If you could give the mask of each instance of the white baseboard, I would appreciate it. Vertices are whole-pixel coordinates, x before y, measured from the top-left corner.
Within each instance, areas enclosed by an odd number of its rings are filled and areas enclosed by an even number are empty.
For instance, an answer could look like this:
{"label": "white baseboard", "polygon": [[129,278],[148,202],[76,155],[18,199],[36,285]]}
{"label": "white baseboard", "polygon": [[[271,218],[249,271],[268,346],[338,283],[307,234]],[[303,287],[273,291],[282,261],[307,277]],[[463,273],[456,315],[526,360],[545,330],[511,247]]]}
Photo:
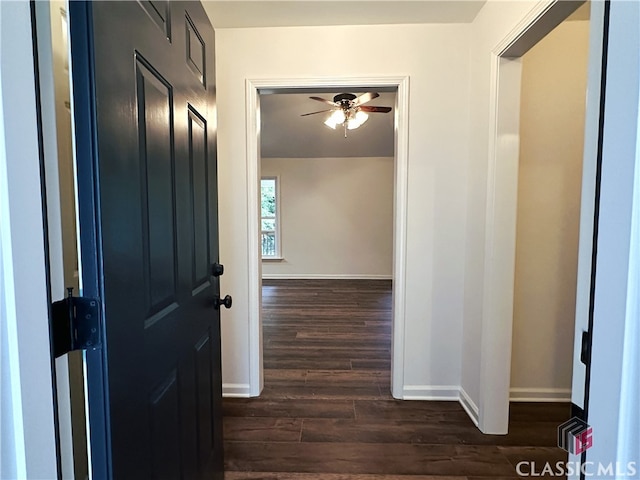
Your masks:
{"label": "white baseboard", "polygon": [[249,384],[237,384],[223,383],[222,388],[222,396],[230,398],[250,398],[250,388]]}
{"label": "white baseboard", "polygon": [[417,385],[404,386],[403,393],[403,400],[416,400],[439,401],[458,401],[475,425],[478,426],[479,410],[476,404],[469,396],[464,389],[458,386],[449,385],[441,386]]}
{"label": "white baseboard", "polygon": [[454,401],[459,400],[459,387],[455,386],[441,386],[419,385],[410,385],[404,386],[403,393],[403,400],[409,400]]}
{"label": "white baseboard", "polygon": [[393,275],[362,274],[282,274],[278,273],[270,274],[263,273],[262,278],[267,279],[306,280],[324,279],[329,280],[391,280]]}
{"label": "white baseboard", "polygon": [[462,387],[461,387],[459,391],[460,396],[459,401],[463,408],[466,412],[477,428],[479,422],[479,411],[478,407]]}
{"label": "white baseboard", "polygon": [[510,401],[515,402],[571,402],[571,389],[538,388],[510,388]]}

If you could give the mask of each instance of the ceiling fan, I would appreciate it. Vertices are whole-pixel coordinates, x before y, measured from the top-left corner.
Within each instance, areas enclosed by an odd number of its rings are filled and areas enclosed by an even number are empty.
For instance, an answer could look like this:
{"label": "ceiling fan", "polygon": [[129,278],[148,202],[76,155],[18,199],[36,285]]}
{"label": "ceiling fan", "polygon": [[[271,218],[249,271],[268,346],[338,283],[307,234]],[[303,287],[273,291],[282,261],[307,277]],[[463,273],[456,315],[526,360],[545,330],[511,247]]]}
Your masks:
{"label": "ceiling fan", "polygon": [[324,124],[333,129],[340,125],[344,125],[344,136],[347,137],[347,130],[355,129],[359,127],[368,120],[368,113],[387,113],[391,111],[392,107],[374,106],[363,105],[380,96],[374,92],[368,92],[359,96],[349,93],[342,93],[335,96],[332,101],[319,97],[313,96],[308,98],[333,106],[332,108],[304,114],[300,116],[306,116],[328,112],[332,112],[325,121]]}

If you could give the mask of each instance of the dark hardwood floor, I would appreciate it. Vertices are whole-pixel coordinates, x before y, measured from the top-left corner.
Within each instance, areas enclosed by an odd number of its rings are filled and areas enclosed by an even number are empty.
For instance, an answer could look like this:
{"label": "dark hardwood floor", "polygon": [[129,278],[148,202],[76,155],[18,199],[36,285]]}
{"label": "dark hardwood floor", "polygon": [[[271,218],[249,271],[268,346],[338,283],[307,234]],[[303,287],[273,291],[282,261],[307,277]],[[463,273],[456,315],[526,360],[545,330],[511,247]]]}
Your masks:
{"label": "dark hardwood floor", "polygon": [[519,461],[554,462],[566,459],[566,453],[556,447],[556,426],[569,418],[569,406],[565,404],[511,404],[510,434],[503,436],[482,435],[457,402],[396,401],[390,396],[391,284],[387,281],[281,281],[264,281],[263,296],[265,389],[258,399],[224,399],[224,420],[226,480],[429,480],[510,480],[519,478],[514,467]]}

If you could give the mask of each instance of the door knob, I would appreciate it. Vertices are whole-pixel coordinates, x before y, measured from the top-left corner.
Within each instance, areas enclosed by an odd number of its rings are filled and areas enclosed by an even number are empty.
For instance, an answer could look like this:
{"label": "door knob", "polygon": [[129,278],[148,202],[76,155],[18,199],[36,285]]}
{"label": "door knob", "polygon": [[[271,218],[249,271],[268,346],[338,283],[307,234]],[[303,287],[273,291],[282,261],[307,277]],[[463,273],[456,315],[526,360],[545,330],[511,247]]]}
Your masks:
{"label": "door knob", "polygon": [[224,265],[218,263],[214,263],[212,266],[212,274],[214,277],[218,277],[224,274]]}
{"label": "door knob", "polygon": [[232,304],[232,297],[229,295],[227,295],[223,298],[218,297],[220,296],[216,296],[214,304],[215,308],[218,309],[222,306],[223,306],[227,309],[231,308]]}

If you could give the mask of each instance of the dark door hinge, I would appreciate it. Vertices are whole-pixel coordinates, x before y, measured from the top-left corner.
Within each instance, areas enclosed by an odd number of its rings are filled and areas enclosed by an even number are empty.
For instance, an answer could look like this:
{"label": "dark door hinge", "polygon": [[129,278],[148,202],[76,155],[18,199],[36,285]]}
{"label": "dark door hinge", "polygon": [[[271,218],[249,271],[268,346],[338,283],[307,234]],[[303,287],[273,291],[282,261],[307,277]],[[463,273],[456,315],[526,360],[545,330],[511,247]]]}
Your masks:
{"label": "dark door hinge", "polygon": [[74,297],[72,288],[68,288],[68,294],[67,298],[52,303],[52,321],[54,356],[58,357],[74,350],[93,350],[101,348],[100,323],[100,302],[98,298]]}
{"label": "dark door hinge", "polygon": [[586,331],[582,331],[580,359],[583,364],[587,365],[590,360],[591,352],[591,337],[590,332]]}

